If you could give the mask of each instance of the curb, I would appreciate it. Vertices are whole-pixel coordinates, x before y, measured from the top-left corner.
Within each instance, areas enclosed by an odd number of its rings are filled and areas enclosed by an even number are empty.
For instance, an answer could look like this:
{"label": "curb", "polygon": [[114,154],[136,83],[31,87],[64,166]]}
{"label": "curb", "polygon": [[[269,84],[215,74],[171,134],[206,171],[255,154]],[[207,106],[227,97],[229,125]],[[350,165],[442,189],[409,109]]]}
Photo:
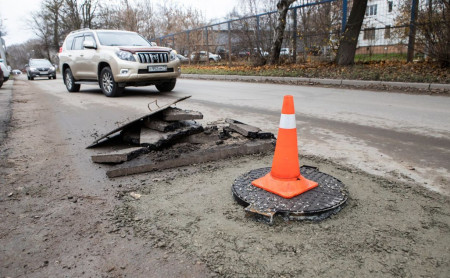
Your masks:
{"label": "curb", "polygon": [[437,90],[450,91],[450,84],[424,83],[401,82],[381,81],[351,80],[310,78],[294,77],[283,77],[261,76],[251,76],[229,75],[217,75],[195,74],[181,74],[181,78],[190,79],[210,80],[229,81],[246,81],[244,82],[273,83],[289,84],[300,85],[313,85],[317,84],[324,85],[352,86],[356,87],[379,86],[396,88],[407,89],[409,88],[423,90]]}
{"label": "curb", "polygon": [[2,87],[1,89],[0,87],[0,147],[4,142],[7,136],[8,131],[11,118],[11,110],[12,94],[14,82],[14,81],[11,77],[11,79],[4,83]]}

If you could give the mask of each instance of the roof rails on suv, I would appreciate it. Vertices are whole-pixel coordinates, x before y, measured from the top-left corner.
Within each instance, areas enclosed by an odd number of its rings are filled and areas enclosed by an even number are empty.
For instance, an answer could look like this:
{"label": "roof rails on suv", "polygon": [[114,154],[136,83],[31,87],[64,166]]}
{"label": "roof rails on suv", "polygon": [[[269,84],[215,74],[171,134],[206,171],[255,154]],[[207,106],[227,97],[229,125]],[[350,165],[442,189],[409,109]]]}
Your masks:
{"label": "roof rails on suv", "polygon": [[82,28],[80,29],[71,31],[69,34],[70,34],[83,31],[90,30],[92,29],[89,28]]}

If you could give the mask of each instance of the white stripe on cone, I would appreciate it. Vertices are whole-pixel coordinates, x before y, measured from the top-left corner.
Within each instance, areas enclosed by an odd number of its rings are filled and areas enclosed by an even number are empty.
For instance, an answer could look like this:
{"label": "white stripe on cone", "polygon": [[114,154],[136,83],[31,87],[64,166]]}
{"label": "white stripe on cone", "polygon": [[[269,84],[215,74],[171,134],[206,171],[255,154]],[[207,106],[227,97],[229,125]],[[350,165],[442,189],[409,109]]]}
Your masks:
{"label": "white stripe on cone", "polygon": [[295,129],[296,127],[296,125],[295,114],[281,114],[279,128],[286,129]]}

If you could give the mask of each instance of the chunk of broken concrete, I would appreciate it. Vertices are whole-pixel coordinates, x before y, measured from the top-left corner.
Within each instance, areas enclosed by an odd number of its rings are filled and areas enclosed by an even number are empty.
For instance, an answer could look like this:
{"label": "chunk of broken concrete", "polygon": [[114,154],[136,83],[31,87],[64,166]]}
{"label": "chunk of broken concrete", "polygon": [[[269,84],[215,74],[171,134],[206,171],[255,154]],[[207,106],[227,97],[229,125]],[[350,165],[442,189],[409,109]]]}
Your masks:
{"label": "chunk of broken concrete", "polygon": [[151,149],[157,149],[162,147],[163,145],[172,143],[176,140],[186,136],[202,132],[203,131],[203,127],[195,122],[191,121],[183,121],[183,127],[173,131],[169,132],[161,132],[143,127],[141,129],[139,142],[141,146],[145,146]]}
{"label": "chunk of broken concrete", "polygon": [[258,138],[258,133],[261,132],[261,129],[257,127],[252,126],[232,119],[226,119],[225,121],[229,124],[229,128],[236,132],[237,132],[242,135],[249,138]]}
{"label": "chunk of broken concrete", "polygon": [[148,149],[144,147],[134,147],[132,148],[128,148],[111,152],[98,154],[94,155],[91,157],[93,162],[98,163],[119,163],[127,161],[132,159],[143,153],[145,153]]}
{"label": "chunk of broken concrete", "polygon": [[169,107],[161,112],[162,114],[162,119],[165,121],[181,121],[190,120],[203,119],[203,114],[200,112],[188,110],[181,110],[183,109]]}

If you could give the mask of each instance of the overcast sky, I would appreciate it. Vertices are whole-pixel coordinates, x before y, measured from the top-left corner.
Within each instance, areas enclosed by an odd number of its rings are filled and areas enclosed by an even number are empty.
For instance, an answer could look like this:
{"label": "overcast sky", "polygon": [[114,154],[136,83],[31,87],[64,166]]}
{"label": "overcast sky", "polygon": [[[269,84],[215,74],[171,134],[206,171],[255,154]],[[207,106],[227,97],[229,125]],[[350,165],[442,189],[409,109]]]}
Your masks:
{"label": "overcast sky", "polygon": [[[6,45],[10,45],[24,42],[31,38],[35,37],[35,36],[27,24],[27,19],[29,19],[32,11],[37,11],[39,8],[42,0],[0,0],[0,16],[6,28],[7,35],[3,37],[6,41]],[[206,18],[208,20],[216,18],[222,18],[231,11],[234,6],[238,3],[238,0],[171,0],[174,2],[179,3],[185,6],[191,5],[193,7],[201,11]],[[153,0],[150,2],[158,3],[167,2],[167,0]]]}

